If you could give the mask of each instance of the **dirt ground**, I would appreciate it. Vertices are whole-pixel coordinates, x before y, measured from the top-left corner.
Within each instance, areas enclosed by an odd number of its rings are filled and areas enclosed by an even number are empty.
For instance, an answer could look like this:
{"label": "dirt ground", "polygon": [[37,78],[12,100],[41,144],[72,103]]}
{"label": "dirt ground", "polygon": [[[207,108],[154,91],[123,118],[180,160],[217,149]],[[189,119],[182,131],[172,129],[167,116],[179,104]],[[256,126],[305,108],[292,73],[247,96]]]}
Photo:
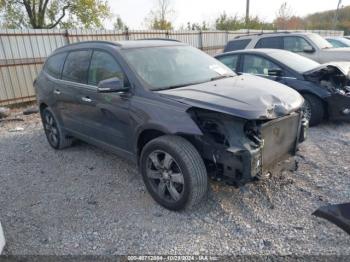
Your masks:
{"label": "dirt ground", "polygon": [[302,145],[297,157],[300,166],[296,172],[283,174],[266,181],[247,185],[239,189],[211,181],[208,200],[193,211],[171,212],[157,205],[147,193],[136,167],[114,155],[81,142],[66,150],[54,151],[47,143],[38,115],[22,116],[22,109],[13,110],[11,117],[25,120],[13,122],[0,122],[0,218],[7,242],[5,254],[23,255],[28,254],[60,255],[95,254],[99,255],[124,254],[197,254],[220,255],[272,254],[285,255],[291,254],[310,255],[331,254],[350,255],[350,236],[331,223],[311,215],[318,207],[330,204],[350,202],[350,123],[325,123],[310,130],[309,139]]}

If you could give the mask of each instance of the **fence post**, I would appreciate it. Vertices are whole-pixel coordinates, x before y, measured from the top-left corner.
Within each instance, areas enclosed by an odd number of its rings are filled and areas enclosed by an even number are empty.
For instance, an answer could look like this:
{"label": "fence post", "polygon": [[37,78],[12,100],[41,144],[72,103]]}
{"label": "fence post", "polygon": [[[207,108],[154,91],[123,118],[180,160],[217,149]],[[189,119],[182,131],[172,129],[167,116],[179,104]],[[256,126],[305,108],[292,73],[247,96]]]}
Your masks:
{"label": "fence post", "polygon": [[229,31],[225,31],[225,44],[226,46],[229,40]]}
{"label": "fence post", "polygon": [[202,30],[199,31],[198,40],[198,48],[201,50],[203,50],[203,35]]}
{"label": "fence post", "polygon": [[170,39],[169,32],[169,30],[167,30],[166,33],[166,39]]}
{"label": "fence post", "polygon": [[69,35],[68,29],[66,29],[63,35],[63,36],[65,40],[65,42],[67,45],[70,44]]}
{"label": "fence post", "polygon": [[125,29],[125,39],[128,40],[129,40],[129,30],[127,26]]}

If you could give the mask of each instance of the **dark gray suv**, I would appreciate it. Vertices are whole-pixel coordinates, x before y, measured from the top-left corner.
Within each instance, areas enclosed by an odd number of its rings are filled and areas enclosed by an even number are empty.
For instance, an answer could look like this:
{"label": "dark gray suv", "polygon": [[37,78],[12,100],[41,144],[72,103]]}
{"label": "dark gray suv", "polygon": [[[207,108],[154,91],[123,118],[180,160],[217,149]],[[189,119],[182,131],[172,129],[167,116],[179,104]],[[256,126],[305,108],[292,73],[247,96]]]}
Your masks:
{"label": "dark gray suv", "polygon": [[253,76],[238,76],[222,63],[196,49],[181,43],[170,41],[143,40],[141,41],[109,42],[85,42],[69,45],[56,50],[47,60],[42,71],[34,83],[46,136],[51,146],[56,149],[61,149],[71,145],[74,139],[80,139],[109,150],[134,161],[138,164],[147,189],[155,200],[168,209],[177,210],[197,204],[206,194],[208,186],[208,176],[240,185],[272,174],[281,163],[295,154],[299,143],[304,140],[307,124],[303,119],[300,109],[304,100],[296,91],[275,82]]}

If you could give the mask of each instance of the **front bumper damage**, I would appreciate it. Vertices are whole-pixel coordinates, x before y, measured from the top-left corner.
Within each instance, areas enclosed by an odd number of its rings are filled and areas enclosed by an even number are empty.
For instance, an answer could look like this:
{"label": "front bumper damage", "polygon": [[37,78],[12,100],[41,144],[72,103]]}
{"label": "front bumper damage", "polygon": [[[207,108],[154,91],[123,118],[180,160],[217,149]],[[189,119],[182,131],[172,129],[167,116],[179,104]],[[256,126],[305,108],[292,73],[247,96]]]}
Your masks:
{"label": "front bumper damage", "polygon": [[[302,119],[301,113],[292,113],[291,115],[257,124],[256,129],[259,134],[247,135],[247,130],[243,127],[247,124],[242,121],[232,121],[221,119],[222,125],[226,130],[226,141],[221,144],[210,138],[210,134],[198,139],[197,144],[206,163],[209,174],[212,178],[219,180],[223,180],[239,186],[258,179],[268,178],[284,170],[295,170],[296,166],[296,162],[293,157],[296,153],[299,143],[303,142],[306,138],[308,127],[308,122]],[[211,135],[216,135],[225,131],[220,129],[217,133],[212,133]]]}

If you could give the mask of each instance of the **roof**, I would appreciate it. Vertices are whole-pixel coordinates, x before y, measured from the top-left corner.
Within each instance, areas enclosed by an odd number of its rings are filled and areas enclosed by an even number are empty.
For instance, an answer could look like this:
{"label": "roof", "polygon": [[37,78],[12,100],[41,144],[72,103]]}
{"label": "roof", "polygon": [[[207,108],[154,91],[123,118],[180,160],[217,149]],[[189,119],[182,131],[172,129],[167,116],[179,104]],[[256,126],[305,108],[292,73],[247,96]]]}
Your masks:
{"label": "roof", "polygon": [[139,40],[117,41],[85,41],[69,44],[57,49],[56,50],[55,52],[68,50],[72,48],[92,48],[101,44],[115,46],[123,49],[136,48],[154,47],[173,46],[186,45],[182,43],[175,41],[171,39],[167,40],[156,40],[150,39],[148,40]]}
{"label": "roof", "polygon": [[154,40],[151,39],[147,40],[137,40],[121,41],[115,42],[119,44],[121,48],[125,49],[132,48],[137,48],[154,47],[173,46],[181,46],[186,44],[169,39],[170,40]]}

